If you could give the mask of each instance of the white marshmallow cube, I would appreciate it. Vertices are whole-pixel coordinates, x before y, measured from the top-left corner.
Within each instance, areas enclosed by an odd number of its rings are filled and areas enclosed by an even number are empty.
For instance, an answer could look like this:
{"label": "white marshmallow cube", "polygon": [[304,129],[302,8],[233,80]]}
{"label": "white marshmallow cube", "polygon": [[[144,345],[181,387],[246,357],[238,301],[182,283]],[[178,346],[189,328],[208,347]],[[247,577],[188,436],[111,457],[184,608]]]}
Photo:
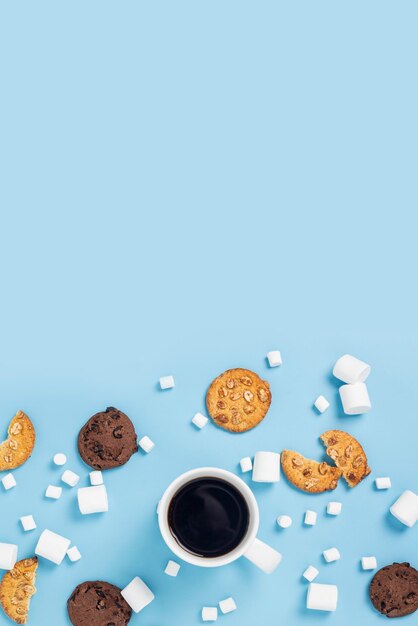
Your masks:
{"label": "white marshmallow cube", "polygon": [[282,554],[270,546],[256,538],[250,547],[245,553],[245,557],[251,562],[261,569],[265,574],[272,574],[281,562],[282,558]]}
{"label": "white marshmallow cube", "polygon": [[337,609],[338,597],[338,588],[336,585],[332,585],[315,583],[310,583],[307,595],[307,607],[308,609],[324,611],[334,611]]}
{"label": "white marshmallow cube", "polygon": [[275,350],[277,351],[271,351],[267,353],[267,359],[270,367],[276,367],[282,365],[282,359],[280,351]]}
{"label": "white marshmallow cube", "polygon": [[217,607],[203,607],[202,610],[202,621],[207,622],[212,622],[217,620],[218,616],[218,611]]}
{"label": "white marshmallow cube", "polygon": [[289,528],[292,524],[292,519],[290,516],[286,515],[281,515],[276,520],[278,525],[282,528]]}
{"label": "white marshmallow cube", "polygon": [[316,512],[311,510],[307,510],[305,513],[304,522],[305,525],[312,526],[316,525],[317,519],[317,514]]}
{"label": "white marshmallow cube", "polygon": [[139,613],[144,608],[153,601],[155,596],[145,583],[139,577],[135,577],[121,592],[122,597],[123,597],[135,613]]}
{"label": "white marshmallow cube", "polygon": [[362,557],[361,560],[362,569],[365,570],[373,570],[377,568],[377,560],[375,556],[368,556],[366,557]]}
{"label": "white marshmallow cube", "polygon": [[53,458],[53,461],[55,465],[59,466],[63,466],[67,462],[67,458],[65,454],[61,453],[56,453]]}
{"label": "white marshmallow cube", "polygon": [[12,473],[8,473],[1,479],[2,483],[5,490],[9,490],[15,487],[17,483]]}
{"label": "white marshmallow cube", "polygon": [[223,614],[227,614],[236,610],[237,606],[233,598],[229,597],[219,602],[219,606],[222,613]]}
{"label": "white marshmallow cube", "polygon": [[77,494],[79,509],[82,515],[108,512],[108,500],[107,491],[105,485],[98,485],[96,486],[85,487],[77,489]]}
{"label": "white marshmallow cube", "polygon": [[311,565],[303,572],[303,576],[307,581],[312,582],[319,574],[319,570],[313,566]]}
{"label": "white marshmallow cube", "polygon": [[78,549],[77,546],[72,546],[72,547],[68,549],[66,554],[71,562],[76,562],[80,560],[81,558],[81,554]]}
{"label": "white marshmallow cube", "polygon": [[335,547],[326,550],[322,553],[324,558],[327,563],[330,563],[339,560],[341,557],[339,550]]}
{"label": "white marshmallow cube", "polygon": [[403,493],[390,508],[390,513],[402,523],[409,527],[413,527],[418,520],[418,495],[409,490],[403,491]]}
{"label": "white marshmallow cube", "polygon": [[60,565],[66,554],[71,542],[70,540],[47,529],[42,532],[35,549],[35,554],[48,560],[49,560],[57,565]]}
{"label": "white marshmallow cube", "polygon": [[62,488],[57,486],[49,485],[46,490],[45,494],[45,498],[46,497],[50,499],[58,499],[61,497],[62,493]]}
{"label": "white marshmallow cube", "polygon": [[72,487],[75,487],[78,483],[81,477],[74,472],[70,470],[65,470],[62,475],[61,477],[61,481]]}
{"label": "white marshmallow cube", "polygon": [[254,460],[252,479],[255,482],[261,482],[272,483],[280,481],[280,454],[272,452],[261,451],[256,453]]}
{"label": "white marshmallow cube", "polygon": [[173,376],[169,375],[170,376],[164,376],[159,379],[160,387],[163,390],[170,389],[175,387],[175,384]]}
{"label": "white marshmallow cube", "polygon": [[96,470],[91,472],[90,471],[89,477],[91,486],[96,486],[101,485],[104,483],[102,471]]}
{"label": "white marshmallow cube", "polygon": [[180,569],[180,564],[174,561],[170,560],[169,560],[166,567],[164,571],[165,574],[172,577],[176,577],[177,576]]}
{"label": "white marshmallow cube", "polygon": [[368,364],[351,355],[346,354],[338,359],[333,368],[333,375],[340,380],[346,383],[351,383],[364,382],[370,374],[371,368]]}
{"label": "white marshmallow cube", "polygon": [[20,520],[22,527],[25,532],[33,530],[37,527],[34,519],[32,515],[28,515],[26,516],[21,516]]}
{"label": "white marshmallow cube", "polygon": [[340,515],[342,508],[342,504],[343,503],[339,502],[332,501],[327,504],[327,514],[329,515],[336,516]]}
{"label": "white marshmallow cube", "polygon": [[140,439],[138,443],[141,448],[144,452],[149,453],[152,451],[155,446],[155,443],[147,436],[145,436]]}
{"label": "white marshmallow cube", "polygon": [[375,483],[376,487],[378,490],[382,490],[391,488],[391,481],[390,477],[379,477],[375,479]]}
{"label": "white marshmallow cube", "polygon": [[192,419],[192,422],[196,427],[200,429],[204,428],[207,424],[209,420],[206,416],[199,412],[197,413],[196,413]]}
{"label": "white marshmallow cube", "polygon": [[17,560],[18,546],[14,544],[0,543],[0,569],[5,570],[9,570],[13,569]]}
{"label": "white marshmallow cube", "polygon": [[322,395],[321,395],[315,400],[314,405],[318,411],[322,414],[323,413],[329,408],[330,404],[328,400]]}
{"label": "white marshmallow cube", "polygon": [[253,469],[253,465],[252,460],[250,457],[245,457],[240,460],[240,467],[242,472],[245,473],[250,471]]}
{"label": "white marshmallow cube", "polygon": [[340,397],[342,402],[344,413],[348,415],[356,415],[365,413],[371,409],[371,403],[365,383],[356,383],[343,385],[339,388]]}

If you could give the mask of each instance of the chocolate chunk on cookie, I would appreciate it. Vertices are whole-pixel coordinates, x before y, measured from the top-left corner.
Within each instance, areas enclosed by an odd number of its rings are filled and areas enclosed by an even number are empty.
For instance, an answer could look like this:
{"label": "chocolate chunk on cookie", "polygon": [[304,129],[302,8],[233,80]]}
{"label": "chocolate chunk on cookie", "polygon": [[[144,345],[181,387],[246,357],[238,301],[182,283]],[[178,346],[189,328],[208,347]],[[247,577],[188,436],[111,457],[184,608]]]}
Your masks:
{"label": "chocolate chunk on cookie", "polygon": [[284,450],[281,454],[281,462],[284,474],[291,483],[300,490],[310,493],[321,493],[328,490],[332,490],[336,488],[340,477],[342,473],[340,469],[329,465],[325,462],[320,463],[316,461],[309,459],[294,451],[288,450]]}
{"label": "chocolate chunk on cookie", "polygon": [[68,615],[73,626],[126,626],[130,620],[132,612],[129,606],[122,596],[119,588],[107,582],[99,581],[87,581],[78,585],[74,590],[67,602]]}
{"label": "chocolate chunk on cookie", "polygon": [[325,445],[327,454],[342,471],[342,474],[350,487],[354,487],[366,477],[370,474],[371,470],[368,464],[366,454],[359,442],[351,435],[343,431],[337,430],[331,430],[322,434],[320,438]]}
{"label": "chocolate chunk on cookie", "polygon": [[415,612],[418,608],[418,571],[409,564],[410,563],[395,563],[384,567],[376,573],[371,582],[369,591],[370,599],[377,611],[389,618],[403,617]]}
{"label": "chocolate chunk on cookie", "polygon": [[25,463],[31,455],[35,444],[36,435],[34,427],[31,421],[27,415],[21,411],[18,411],[9,424],[8,433],[8,438],[0,444],[0,471],[15,469]]}
{"label": "chocolate chunk on cookie", "polygon": [[37,556],[19,561],[15,565],[13,569],[5,573],[0,584],[0,604],[6,615],[17,624],[26,624],[27,622],[31,598],[36,592],[35,584],[38,561]]}
{"label": "chocolate chunk on cookie", "polygon": [[216,424],[222,428],[232,432],[244,432],[253,428],[261,422],[267,413],[271,403],[271,395],[269,383],[263,380],[255,373],[247,369],[237,368],[228,370],[220,375],[211,383],[206,396],[206,401],[208,412]]}
{"label": "chocolate chunk on cookie", "polygon": [[119,410],[113,407],[108,407],[105,411],[94,414],[81,429],[78,438],[78,448],[81,458],[91,467],[98,470],[105,470],[120,466],[126,463],[134,453],[138,451],[137,440],[135,429],[129,417]]}

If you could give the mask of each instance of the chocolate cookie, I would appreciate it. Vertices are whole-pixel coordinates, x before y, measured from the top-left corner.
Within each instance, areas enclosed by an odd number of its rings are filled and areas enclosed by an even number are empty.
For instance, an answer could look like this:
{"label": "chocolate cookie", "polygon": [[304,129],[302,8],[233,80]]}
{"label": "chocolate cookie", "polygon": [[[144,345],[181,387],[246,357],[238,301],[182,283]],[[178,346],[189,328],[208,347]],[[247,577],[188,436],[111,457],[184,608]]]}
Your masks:
{"label": "chocolate cookie", "polygon": [[369,592],[371,601],[376,609],[382,614],[389,618],[393,618],[405,616],[414,612],[418,609],[418,571],[409,565],[409,563],[394,563],[391,565],[385,566],[376,573],[371,582]]}
{"label": "chocolate cookie", "polygon": [[120,466],[126,463],[134,453],[138,451],[137,436],[133,424],[127,415],[113,407],[108,407],[105,412],[100,412],[92,416],[80,431],[78,438],[78,448],[81,458],[91,467],[98,470],[105,470]]}
{"label": "chocolate cookie", "polygon": [[74,590],[67,602],[67,607],[70,620],[74,626],[126,626],[130,620],[132,613],[131,609],[122,596],[119,588],[109,583],[101,581],[87,581],[78,585]]}

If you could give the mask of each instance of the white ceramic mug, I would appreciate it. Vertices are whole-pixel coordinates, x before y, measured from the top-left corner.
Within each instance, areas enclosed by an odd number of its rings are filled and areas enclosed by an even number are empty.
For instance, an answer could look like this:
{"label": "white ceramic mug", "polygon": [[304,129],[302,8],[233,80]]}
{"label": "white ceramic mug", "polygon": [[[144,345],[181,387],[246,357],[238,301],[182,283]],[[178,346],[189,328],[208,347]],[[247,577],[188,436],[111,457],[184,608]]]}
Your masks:
{"label": "white ceramic mug", "polygon": [[[280,553],[257,538],[257,534],[259,526],[259,510],[254,494],[246,484],[236,475],[223,469],[211,467],[202,467],[186,472],[173,481],[165,491],[158,506],[158,518],[160,531],[166,544],[175,555],[184,561],[202,567],[216,567],[228,564],[244,556],[266,573],[272,573],[280,563],[282,557]],[[239,545],[227,554],[216,557],[204,557],[192,554],[186,550],[177,542],[170,529],[168,521],[168,515],[170,504],[174,495],[188,482],[201,478],[213,478],[221,479],[233,485],[241,494],[247,503],[249,514],[249,521],[246,533]]]}

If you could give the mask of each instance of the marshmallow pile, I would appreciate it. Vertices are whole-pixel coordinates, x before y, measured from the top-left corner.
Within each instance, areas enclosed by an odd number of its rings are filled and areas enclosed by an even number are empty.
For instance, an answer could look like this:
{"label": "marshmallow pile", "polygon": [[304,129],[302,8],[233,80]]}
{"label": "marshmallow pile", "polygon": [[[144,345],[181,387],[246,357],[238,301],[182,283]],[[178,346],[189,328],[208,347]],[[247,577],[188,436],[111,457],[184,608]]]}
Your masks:
{"label": "marshmallow pile", "polygon": [[[212,622],[217,621],[218,617],[218,608],[215,606],[206,606],[202,608],[201,615],[202,621],[207,622]],[[233,598],[231,597],[226,598],[226,599],[219,601],[219,608],[222,614],[227,614],[236,610],[237,606]]]}
{"label": "marshmallow pile", "polygon": [[338,379],[346,383],[340,387],[339,391],[344,413],[348,415],[364,414],[372,408],[365,381],[370,374],[371,368],[368,364],[351,355],[346,354],[339,358],[335,364],[333,370],[333,375]]}

